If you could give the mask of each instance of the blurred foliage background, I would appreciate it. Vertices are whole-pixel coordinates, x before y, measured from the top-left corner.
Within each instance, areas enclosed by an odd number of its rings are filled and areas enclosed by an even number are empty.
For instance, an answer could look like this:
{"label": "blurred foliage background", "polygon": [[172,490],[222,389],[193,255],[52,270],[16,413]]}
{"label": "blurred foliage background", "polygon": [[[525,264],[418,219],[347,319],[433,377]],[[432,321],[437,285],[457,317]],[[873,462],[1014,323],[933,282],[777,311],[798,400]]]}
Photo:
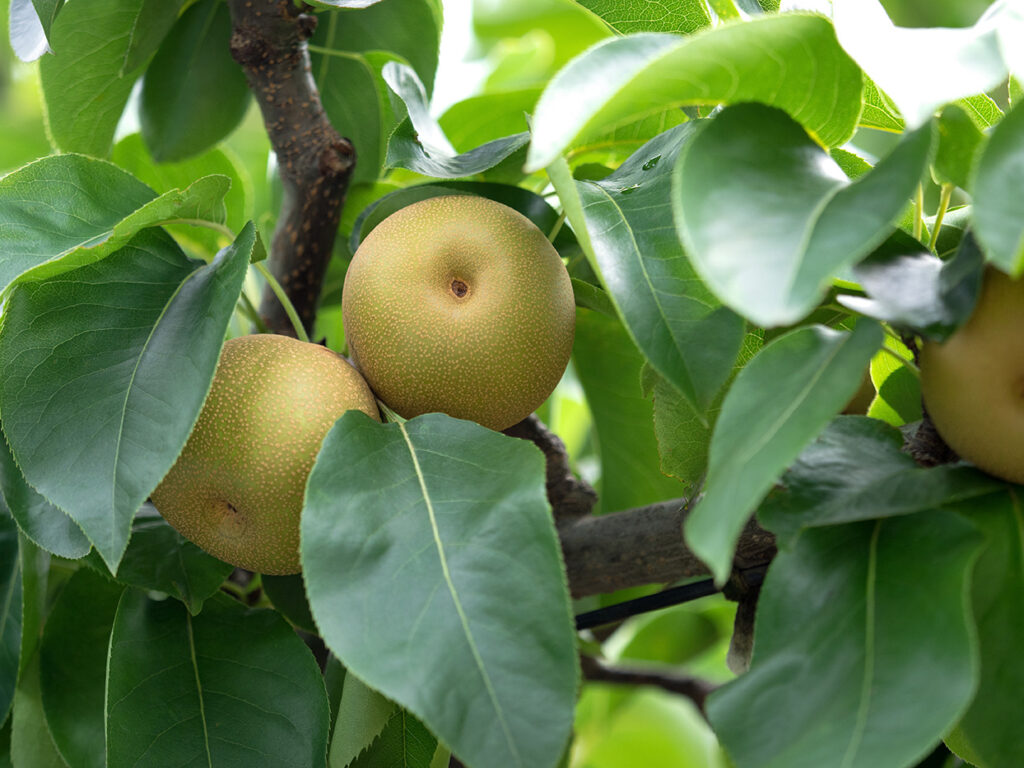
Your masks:
{"label": "blurred foliage background", "polygon": [[[530,113],[548,79],[574,56],[611,33],[597,18],[570,0],[445,0],[445,35],[432,107],[455,147],[461,152],[491,139],[526,129],[525,113]],[[688,700],[657,690],[586,684],[577,709],[576,737],[569,763],[573,768],[727,768],[728,762],[700,714]],[[732,676],[725,662],[735,607],[717,596],[629,620],[610,632],[597,632],[590,638],[610,662],[652,666],[723,682]],[[572,368],[539,415],[565,440],[577,472],[601,489],[600,437],[594,433],[588,405],[610,408],[651,408],[641,393],[623,394],[620,380],[640,383],[639,353],[636,360],[613,360],[606,370],[577,372]],[[38,65],[19,62],[7,44],[0,46],[0,176],[50,152],[38,84]],[[235,217],[254,218],[266,235],[272,230],[279,193],[274,165],[257,108],[254,103],[241,127],[230,136],[222,150],[237,168],[243,211],[230,212]],[[881,0],[898,26],[967,26],[974,23],[991,3],[986,0]],[[340,303],[326,299],[339,289],[349,254],[339,245],[337,264],[328,279],[318,329],[332,347],[341,348]],[[381,184],[353,187],[342,224],[343,236],[365,204],[417,178],[400,171]],[[117,134],[124,142],[113,157],[131,158],[137,122],[129,108]],[[682,494],[675,483],[656,481],[637,504]],[[577,612],[632,597],[649,589],[580,601]],[[883,152],[888,139],[866,137],[858,144],[862,150]],[[594,328],[580,330],[598,338],[618,331],[599,322]],[[174,166],[148,168],[153,178],[174,176]],[[821,3],[791,2],[790,7],[821,7]],[[3,37],[7,39],[7,17],[0,14]],[[232,329],[235,334],[248,332],[240,326]]]}

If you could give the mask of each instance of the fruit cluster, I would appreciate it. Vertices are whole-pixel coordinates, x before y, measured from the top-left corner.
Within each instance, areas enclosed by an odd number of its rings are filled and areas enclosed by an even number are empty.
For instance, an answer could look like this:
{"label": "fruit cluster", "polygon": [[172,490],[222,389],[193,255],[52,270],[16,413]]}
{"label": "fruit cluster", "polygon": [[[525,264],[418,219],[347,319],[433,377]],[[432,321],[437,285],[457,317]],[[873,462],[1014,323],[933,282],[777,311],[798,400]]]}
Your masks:
{"label": "fruit cluster", "polygon": [[299,572],[299,522],[306,482],[326,432],[345,411],[356,408],[379,420],[375,396],[403,418],[438,411],[501,431],[525,418],[549,396],[566,368],[573,343],[575,311],[571,282],[558,254],[541,231],[517,211],[487,199],[470,196],[447,196],[416,202],[385,219],[366,237],[350,264],[343,292],[343,317],[348,347],[359,371],[329,349],[282,336],[256,335],[229,340],[224,347],[206,403],[179,458],[151,498],[167,521],[202,549],[234,565],[267,574]]}

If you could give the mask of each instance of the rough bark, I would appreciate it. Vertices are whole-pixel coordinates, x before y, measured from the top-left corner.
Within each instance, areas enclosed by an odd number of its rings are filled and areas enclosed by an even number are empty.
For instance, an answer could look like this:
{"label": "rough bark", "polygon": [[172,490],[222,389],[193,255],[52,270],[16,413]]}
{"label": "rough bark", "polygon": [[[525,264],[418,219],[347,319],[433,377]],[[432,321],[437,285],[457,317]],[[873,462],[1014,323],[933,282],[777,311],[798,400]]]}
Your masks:
{"label": "rough bark", "polygon": [[[340,136],[327,119],[310,71],[310,59],[306,44],[316,25],[316,17],[302,13],[291,0],[229,0],[233,29],[230,52],[243,69],[261,112],[278,164],[284,195],[282,206],[270,249],[270,270],[284,288],[308,332],[312,329],[324,275],[330,258],[349,180],[355,165],[355,151],[350,141]],[[288,317],[274,294],[267,288],[262,297],[259,311],[268,328],[275,333],[295,335]]]}

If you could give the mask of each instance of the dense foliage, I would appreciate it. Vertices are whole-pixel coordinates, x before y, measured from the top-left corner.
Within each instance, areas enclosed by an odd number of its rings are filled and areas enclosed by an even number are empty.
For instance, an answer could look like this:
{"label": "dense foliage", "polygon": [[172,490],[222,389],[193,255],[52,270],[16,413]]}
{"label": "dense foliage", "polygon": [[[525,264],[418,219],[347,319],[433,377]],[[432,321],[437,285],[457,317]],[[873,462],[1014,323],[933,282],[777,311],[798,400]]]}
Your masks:
{"label": "dense foliage", "polygon": [[[482,195],[517,209],[547,234],[570,270],[578,314],[571,367],[539,415],[564,442],[572,468],[598,490],[597,516],[663,503],[686,522],[670,536],[741,608],[717,596],[580,633],[573,616],[668,586],[613,578],[638,552],[603,565],[618,590],[596,595],[572,582],[565,520],[546,480],[544,456],[529,441],[440,414],[380,423],[350,411],[328,433],[307,484],[301,527],[302,576],[248,575],[206,554],[167,525],[147,500],[179,456],[207,396],[224,339],[267,328],[256,310],[288,202],[287,163],[273,134],[311,120],[311,104],[254,102],[236,0],[10,0],[8,50],[0,58],[0,710],[0,766],[378,766],[504,768],[671,766],[678,768],[899,768],[926,764],[1016,768],[1024,761],[1024,520],[1018,487],[949,458],[921,407],[918,346],[948,339],[971,317],[985,269],[1024,274],[1024,111],[1017,74],[1024,72],[1024,8],[1018,0],[923,4],[851,0],[797,4],[770,0],[477,0],[473,11],[475,64],[447,59],[440,32],[467,22],[468,6],[434,0],[317,0],[299,17],[285,0],[254,0],[299,42],[328,121],[356,150],[331,256],[317,294],[311,337],[345,353],[340,301],[346,267],[363,238],[388,215],[418,200],[448,194]],[[737,559],[754,517],[778,545],[757,601],[752,657],[743,651],[744,615],[754,604]],[[647,682],[701,681],[708,698],[589,681],[595,664],[624,674],[643,664]],[[867,381],[871,403],[858,415],[840,415]]]}

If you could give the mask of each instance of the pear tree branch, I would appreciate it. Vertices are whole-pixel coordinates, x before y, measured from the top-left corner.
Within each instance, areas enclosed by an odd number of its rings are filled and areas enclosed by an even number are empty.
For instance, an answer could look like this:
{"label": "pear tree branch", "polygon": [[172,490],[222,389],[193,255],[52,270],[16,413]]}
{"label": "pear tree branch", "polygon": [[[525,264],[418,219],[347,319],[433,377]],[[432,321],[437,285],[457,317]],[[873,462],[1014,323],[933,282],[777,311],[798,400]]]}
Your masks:
{"label": "pear tree branch", "polygon": [[[340,136],[328,120],[311,74],[307,42],[316,27],[316,17],[302,12],[292,0],[228,0],[233,26],[230,51],[243,70],[259,107],[280,171],[284,197],[270,249],[270,269],[288,295],[307,331],[311,331],[347,188],[355,165],[355,151],[350,141]],[[296,335],[284,307],[269,288],[265,289],[259,312],[271,332]]]}

